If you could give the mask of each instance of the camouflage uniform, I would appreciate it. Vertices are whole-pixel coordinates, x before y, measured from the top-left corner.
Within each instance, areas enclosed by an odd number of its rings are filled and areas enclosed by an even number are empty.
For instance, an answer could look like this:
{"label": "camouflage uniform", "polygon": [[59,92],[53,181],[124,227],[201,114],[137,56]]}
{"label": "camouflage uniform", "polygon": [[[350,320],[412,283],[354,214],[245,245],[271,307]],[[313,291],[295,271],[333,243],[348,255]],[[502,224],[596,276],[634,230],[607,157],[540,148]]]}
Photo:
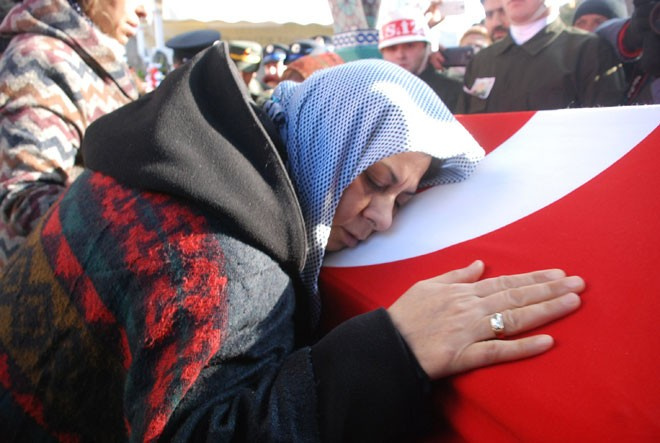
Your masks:
{"label": "camouflage uniform", "polygon": [[86,18],[75,11],[66,0],[27,0],[9,12],[0,29],[0,34],[5,41],[11,40],[0,60],[0,266],[4,266],[8,257],[21,244],[40,218],[76,176],[79,163],[76,159],[83,135],[89,124],[99,117],[137,98],[137,88],[123,58],[124,48],[117,41],[102,33]]}

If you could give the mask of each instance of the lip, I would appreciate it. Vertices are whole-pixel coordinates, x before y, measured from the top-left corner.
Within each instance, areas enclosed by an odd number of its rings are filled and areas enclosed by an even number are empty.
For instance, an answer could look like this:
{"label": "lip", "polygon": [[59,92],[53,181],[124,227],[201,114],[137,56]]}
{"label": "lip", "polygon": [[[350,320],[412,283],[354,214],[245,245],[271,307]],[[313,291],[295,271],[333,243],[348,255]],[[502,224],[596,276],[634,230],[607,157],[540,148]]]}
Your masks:
{"label": "lip", "polygon": [[347,230],[343,228],[342,229],[342,240],[345,245],[349,248],[355,247],[361,240]]}
{"label": "lip", "polygon": [[502,29],[498,29],[493,32],[494,37],[497,39],[505,37],[508,33],[509,32]]}

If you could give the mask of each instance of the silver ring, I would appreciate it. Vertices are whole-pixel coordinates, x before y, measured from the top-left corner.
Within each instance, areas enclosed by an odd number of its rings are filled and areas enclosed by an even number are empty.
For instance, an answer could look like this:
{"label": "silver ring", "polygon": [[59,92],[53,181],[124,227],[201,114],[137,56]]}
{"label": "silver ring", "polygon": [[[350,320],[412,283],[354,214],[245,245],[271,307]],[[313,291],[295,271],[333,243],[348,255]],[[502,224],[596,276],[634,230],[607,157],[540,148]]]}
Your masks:
{"label": "silver ring", "polygon": [[490,324],[491,328],[494,333],[496,338],[502,338],[505,336],[505,332],[504,319],[502,313],[498,312],[490,316]]}

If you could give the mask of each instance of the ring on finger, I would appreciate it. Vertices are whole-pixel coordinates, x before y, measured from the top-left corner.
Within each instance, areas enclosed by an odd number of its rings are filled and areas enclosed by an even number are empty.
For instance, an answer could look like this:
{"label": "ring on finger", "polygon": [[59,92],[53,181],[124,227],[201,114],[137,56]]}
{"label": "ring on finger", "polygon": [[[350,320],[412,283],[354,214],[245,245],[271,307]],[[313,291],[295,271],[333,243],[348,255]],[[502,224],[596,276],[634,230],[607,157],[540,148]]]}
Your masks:
{"label": "ring on finger", "polygon": [[504,318],[502,313],[498,312],[490,315],[490,326],[496,338],[500,339],[505,336],[505,331]]}

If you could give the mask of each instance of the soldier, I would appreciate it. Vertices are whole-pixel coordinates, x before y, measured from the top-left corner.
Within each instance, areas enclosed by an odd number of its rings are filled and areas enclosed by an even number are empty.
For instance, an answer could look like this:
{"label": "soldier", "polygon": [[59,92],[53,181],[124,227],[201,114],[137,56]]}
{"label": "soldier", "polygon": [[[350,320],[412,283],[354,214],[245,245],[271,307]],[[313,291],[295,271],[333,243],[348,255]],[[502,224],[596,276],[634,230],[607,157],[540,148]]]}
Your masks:
{"label": "soldier", "polygon": [[261,64],[262,58],[262,46],[258,43],[253,41],[239,40],[229,41],[230,58],[233,60],[241,74],[244,81],[253,99],[257,99],[265,90],[264,85],[256,78],[256,74]]}
{"label": "soldier", "polygon": [[613,52],[606,42],[597,36],[565,25],[543,0],[521,0],[514,2],[504,2],[504,9],[510,21],[510,32],[501,40],[479,51],[468,65],[464,79],[464,94],[460,96],[457,112],[466,113],[500,112],[598,106],[620,105],[624,87],[624,77]]}
{"label": "soldier", "polygon": [[268,44],[264,49],[262,63],[264,73],[262,81],[267,88],[274,88],[281,80],[282,75],[286,68],[284,64],[289,48],[285,45],[274,43],[276,44]]}
{"label": "soldier", "polygon": [[309,39],[303,39],[295,41],[291,44],[284,63],[287,65],[305,55],[314,55],[329,52],[328,46],[323,38],[311,38]]}

